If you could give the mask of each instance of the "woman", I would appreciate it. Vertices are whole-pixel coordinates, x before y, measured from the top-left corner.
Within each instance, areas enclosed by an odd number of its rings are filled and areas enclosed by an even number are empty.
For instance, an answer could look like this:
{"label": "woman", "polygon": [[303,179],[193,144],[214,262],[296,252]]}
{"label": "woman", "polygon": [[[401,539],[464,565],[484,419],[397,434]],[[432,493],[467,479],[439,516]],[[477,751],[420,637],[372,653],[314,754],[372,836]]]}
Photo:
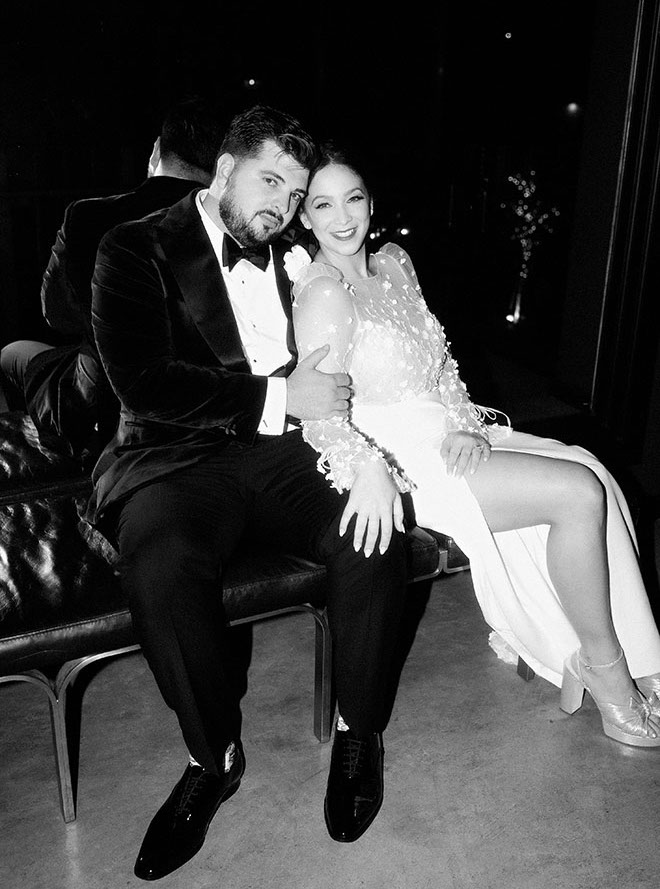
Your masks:
{"label": "woman", "polygon": [[384,550],[394,529],[404,529],[400,492],[411,492],[418,524],[450,535],[469,558],[475,591],[486,621],[538,673],[561,688],[561,707],[569,714],[578,709],[587,689],[600,710],[605,735],[633,746],[660,746],[660,638],[638,568],[636,542],[628,509],[618,485],[596,458],[581,448],[513,431],[509,426],[483,422],[496,416],[471,403],[440,324],[426,307],[408,254],[392,243],[369,257],[365,246],[373,204],[362,175],[342,153],[328,145],[311,179],[300,219],[320,244],[313,263],[301,247],[289,253],[287,269],[293,282],[294,322],[300,357],[329,342],[331,350],[319,369],[351,373],[354,391],[351,419],[304,422],[304,437],[320,453],[319,466],[334,487],[351,492],[340,530],[343,534],[355,515],[354,546],[369,556],[377,543]]}

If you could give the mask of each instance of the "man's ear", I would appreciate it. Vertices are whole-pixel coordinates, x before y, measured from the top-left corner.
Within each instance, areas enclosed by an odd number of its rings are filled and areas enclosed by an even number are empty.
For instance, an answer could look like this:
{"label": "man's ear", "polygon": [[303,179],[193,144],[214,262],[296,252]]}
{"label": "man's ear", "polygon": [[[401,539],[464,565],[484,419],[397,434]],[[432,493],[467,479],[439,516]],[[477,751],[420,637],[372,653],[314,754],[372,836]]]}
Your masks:
{"label": "man's ear", "polygon": [[236,164],[235,158],[229,153],[224,153],[219,156],[216,162],[214,175],[210,191],[217,197],[223,192],[232,173],[235,168]]}
{"label": "man's ear", "polygon": [[299,213],[299,217],[303,225],[307,230],[311,230],[312,226],[304,210],[300,209]]}
{"label": "man's ear", "polygon": [[373,196],[370,199],[370,215],[373,216],[374,208]]}

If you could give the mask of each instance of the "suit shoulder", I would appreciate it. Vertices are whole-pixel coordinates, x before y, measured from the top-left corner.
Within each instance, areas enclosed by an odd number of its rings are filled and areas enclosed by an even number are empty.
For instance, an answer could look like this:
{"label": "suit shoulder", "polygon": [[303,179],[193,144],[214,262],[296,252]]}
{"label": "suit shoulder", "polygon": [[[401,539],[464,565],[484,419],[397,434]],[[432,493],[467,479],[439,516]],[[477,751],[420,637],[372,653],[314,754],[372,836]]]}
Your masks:
{"label": "suit shoulder", "polygon": [[79,222],[83,220],[95,219],[104,215],[126,197],[126,193],[120,193],[111,195],[100,196],[78,199],[70,202],[65,211],[65,220]]}
{"label": "suit shoulder", "polygon": [[112,195],[83,199],[70,203],[65,215],[65,227],[82,236],[93,233],[100,239],[102,234],[115,226],[130,220],[137,220],[161,210],[165,210],[185,197],[194,189],[200,187],[197,183],[187,180],[172,179],[168,177],[152,177],[133,190]]}
{"label": "suit shoulder", "polygon": [[154,212],[145,217],[119,222],[108,229],[101,237],[99,246],[103,250],[126,247],[133,249],[140,244],[152,243],[157,225],[167,213],[167,209]]}
{"label": "suit shoulder", "polygon": [[96,247],[104,233],[117,223],[128,217],[121,212],[121,200],[125,195],[119,194],[108,196],[79,199],[70,203],[66,209],[62,226],[62,232],[66,240],[68,249],[76,251],[82,255],[88,252]]}

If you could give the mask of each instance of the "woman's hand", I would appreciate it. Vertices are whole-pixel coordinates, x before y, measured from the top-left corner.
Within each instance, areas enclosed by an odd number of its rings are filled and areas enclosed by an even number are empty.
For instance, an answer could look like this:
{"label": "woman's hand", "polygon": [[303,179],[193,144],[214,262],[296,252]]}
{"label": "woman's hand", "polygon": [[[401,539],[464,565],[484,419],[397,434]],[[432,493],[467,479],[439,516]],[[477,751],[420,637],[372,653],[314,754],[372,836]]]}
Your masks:
{"label": "woman's hand", "polygon": [[381,554],[387,550],[392,536],[393,526],[399,531],[404,532],[404,518],[401,497],[383,461],[367,461],[358,471],[350,493],[347,505],[342,515],[339,528],[340,537],[344,535],[352,517],[356,515],[353,544],[356,552],[362,548],[365,556],[369,557],[374,550],[380,533],[379,549]]}
{"label": "woman's hand", "polygon": [[490,445],[486,438],[476,433],[465,431],[453,431],[448,433],[442,443],[440,450],[441,456],[445,462],[448,474],[458,478],[462,477],[468,468],[470,474],[474,474],[478,468],[481,461],[487,462],[490,457],[491,451]]}

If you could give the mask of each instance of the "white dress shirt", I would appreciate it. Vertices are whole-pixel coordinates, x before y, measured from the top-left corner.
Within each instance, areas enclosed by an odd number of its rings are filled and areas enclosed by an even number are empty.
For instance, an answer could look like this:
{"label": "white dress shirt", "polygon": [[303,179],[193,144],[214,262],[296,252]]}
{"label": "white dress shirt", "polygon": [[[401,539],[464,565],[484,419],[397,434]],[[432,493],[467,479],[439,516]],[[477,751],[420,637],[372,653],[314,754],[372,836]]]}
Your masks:
{"label": "white dress shirt", "polygon": [[[222,262],[224,233],[215,225],[201,202],[209,190],[203,189],[196,195],[196,204],[222,273],[231,305],[237,324],[244,352],[253,374],[268,375],[289,362],[291,356],[287,344],[287,319],[282,306],[277,286],[271,250],[271,260],[264,272],[245,259],[239,260],[231,271]],[[286,380],[282,377],[268,377],[266,398],[258,432],[273,435],[281,434],[286,428]]]}

